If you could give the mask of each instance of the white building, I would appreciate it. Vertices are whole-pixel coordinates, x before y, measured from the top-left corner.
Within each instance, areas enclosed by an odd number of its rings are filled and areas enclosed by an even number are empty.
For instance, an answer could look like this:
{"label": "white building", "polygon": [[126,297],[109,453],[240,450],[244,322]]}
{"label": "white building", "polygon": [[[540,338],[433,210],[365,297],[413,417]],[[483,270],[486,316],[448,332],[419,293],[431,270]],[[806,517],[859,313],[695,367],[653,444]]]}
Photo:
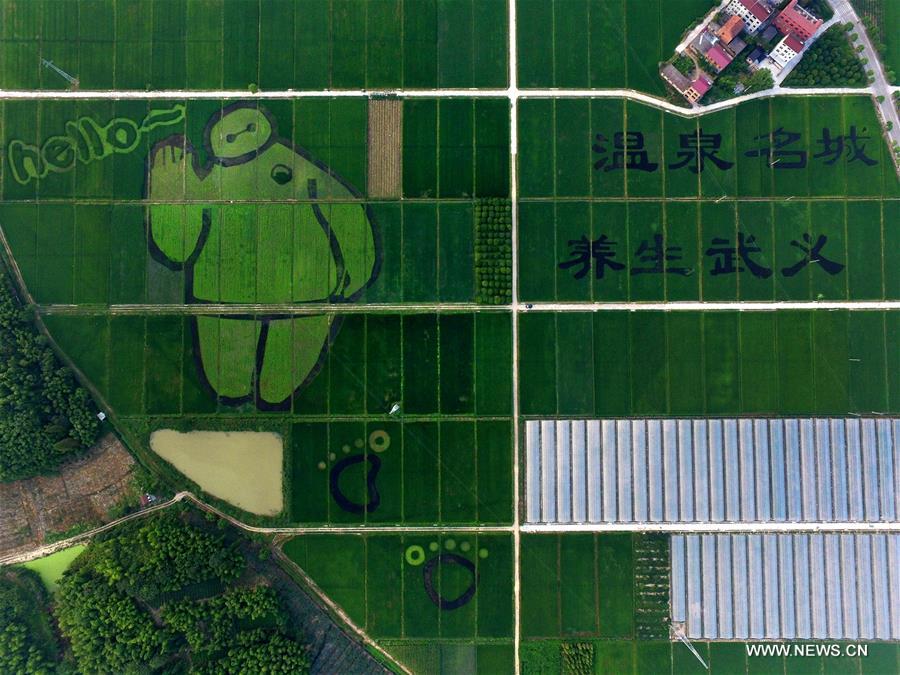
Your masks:
{"label": "white building", "polygon": [[775,47],[769,55],[772,60],[783,69],[795,56],[802,52],[804,45],[795,35],[791,34],[784,37]]}
{"label": "white building", "polygon": [[759,28],[772,14],[772,10],[768,4],[762,0],[732,0],[725,10],[731,14],[741,17],[746,25],[746,31],[750,34],[755,33]]}

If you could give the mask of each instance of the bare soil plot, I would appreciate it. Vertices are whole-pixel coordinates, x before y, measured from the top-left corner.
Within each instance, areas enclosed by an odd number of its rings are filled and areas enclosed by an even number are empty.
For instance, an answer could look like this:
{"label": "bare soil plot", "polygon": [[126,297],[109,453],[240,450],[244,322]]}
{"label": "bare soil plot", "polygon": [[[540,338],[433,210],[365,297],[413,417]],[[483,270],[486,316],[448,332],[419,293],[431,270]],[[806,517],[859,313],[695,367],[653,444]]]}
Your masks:
{"label": "bare soil plot", "polygon": [[371,99],[368,104],[368,196],[372,198],[397,198],[401,196],[402,185],[401,181],[402,173],[401,166],[403,130],[403,102],[398,99]]}
{"label": "bare soil plot", "polygon": [[132,496],[132,479],[135,462],[122,443],[110,433],[83,457],[63,466],[57,474],[0,484],[0,556],[30,549],[44,543],[49,534],[64,532],[84,523],[101,523],[107,520],[110,510]]}

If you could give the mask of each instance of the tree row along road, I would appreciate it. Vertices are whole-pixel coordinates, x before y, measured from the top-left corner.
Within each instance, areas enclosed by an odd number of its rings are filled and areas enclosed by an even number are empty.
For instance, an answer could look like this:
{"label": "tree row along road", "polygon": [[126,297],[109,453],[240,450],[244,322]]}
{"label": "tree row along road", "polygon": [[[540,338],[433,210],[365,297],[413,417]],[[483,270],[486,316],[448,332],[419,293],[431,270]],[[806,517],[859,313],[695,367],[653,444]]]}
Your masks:
{"label": "tree row along road", "polygon": [[[849,0],[830,0],[836,14],[843,23],[851,22],[854,26],[853,30],[859,34],[863,49],[862,56],[868,60],[867,68],[872,70],[875,80],[874,84],[869,88],[873,96],[883,99],[876,102],[882,124],[893,144],[900,144],[900,115],[898,115],[896,104],[892,97],[893,93],[896,89],[887,80],[880,55],[874,48],[871,42],[866,29]],[[892,152],[892,155],[896,158],[896,154]],[[887,129],[888,125],[893,128]]]}

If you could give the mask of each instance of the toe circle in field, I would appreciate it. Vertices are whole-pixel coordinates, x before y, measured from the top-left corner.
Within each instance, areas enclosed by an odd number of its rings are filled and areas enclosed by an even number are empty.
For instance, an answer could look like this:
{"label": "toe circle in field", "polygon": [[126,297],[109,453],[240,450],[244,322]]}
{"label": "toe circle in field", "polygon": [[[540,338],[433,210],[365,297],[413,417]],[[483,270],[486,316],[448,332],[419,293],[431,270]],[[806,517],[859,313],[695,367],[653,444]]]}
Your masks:
{"label": "toe circle in field", "polygon": [[[443,610],[452,610],[462,607],[470,601],[476,592],[478,577],[474,563],[466,558],[454,553],[443,553],[429,560],[423,567],[423,579],[426,592],[433,603]],[[469,571],[472,578],[470,585],[458,597],[451,599],[444,598],[435,588],[434,574],[439,565],[457,565]]]}
{"label": "toe circle in field", "polygon": [[423,547],[419,545],[411,545],[406,549],[405,558],[407,563],[413,566],[421,565],[425,559],[425,553]]}
{"label": "toe circle in field", "polygon": [[368,442],[371,449],[375,452],[382,452],[388,449],[390,446],[391,441],[390,436],[385,430],[374,430],[369,436]]}

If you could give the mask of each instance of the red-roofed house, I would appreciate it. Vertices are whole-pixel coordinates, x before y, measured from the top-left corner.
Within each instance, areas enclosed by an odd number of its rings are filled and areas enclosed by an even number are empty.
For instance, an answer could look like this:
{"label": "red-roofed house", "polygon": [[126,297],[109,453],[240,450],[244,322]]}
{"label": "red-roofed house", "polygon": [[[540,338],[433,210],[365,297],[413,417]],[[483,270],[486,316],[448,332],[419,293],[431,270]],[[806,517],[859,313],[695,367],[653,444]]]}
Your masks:
{"label": "red-roofed house", "polygon": [[747,32],[751,34],[756,32],[761,25],[771,16],[772,11],[768,4],[762,0],[731,0],[730,4],[726,7],[726,11],[731,14],[740,17],[745,23]]}
{"label": "red-roofed house", "polygon": [[775,47],[769,55],[771,59],[781,67],[785,67],[793,58],[802,52],[805,43],[799,39],[793,34],[789,34],[782,39]]}
{"label": "red-roofed house", "polygon": [[802,7],[797,4],[799,0],[791,0],[775,19],[775,25],[781,33],[788,34],[793,33],[800,39],[804,41],[808,40],[818,29],[822,25],[823,20],[818,18]]}
{"label": "red-roofed house", "polygon": [[682,93],[687,100],[693,103],[700,99],[710,88],[712,84],[707,78],[702,75],[692,82],[690,87]]}
{"label": "red-roofed house", "polygon": [[734,57],[724,50],[718,43],[709,49],[704,56],[707,61],[719,72],[729,65]]}
{"label": "red-roofed house", "polygon": [[727,44],[731,42],[743,31],[745,24],[743,20],[740,16],[734,15],[721,27],[717,33],[717,35],[722,41],[722,42]]}

